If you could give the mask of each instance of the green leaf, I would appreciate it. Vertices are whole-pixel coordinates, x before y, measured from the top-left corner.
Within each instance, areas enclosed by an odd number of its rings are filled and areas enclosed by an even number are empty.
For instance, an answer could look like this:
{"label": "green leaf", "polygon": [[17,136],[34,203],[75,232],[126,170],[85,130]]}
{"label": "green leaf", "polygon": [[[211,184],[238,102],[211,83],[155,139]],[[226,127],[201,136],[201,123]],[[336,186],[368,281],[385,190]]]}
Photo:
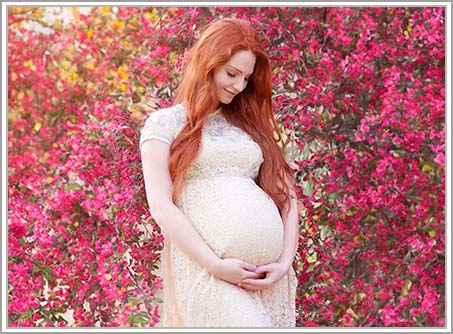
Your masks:
{"label": "green leaf", "polygon": [[326,236],[330,233],[330,230],[328,226],[326,225],[321,225],[319,228],[320,232],[320,236],[321,240],[324,240]]}
{"label": "green leaf", "polygon": [[79,184],[75,183],[68,183],[64,185],[64,190],[67,192],[69,192],[73,190],[82,190],[82,188]]}
{"label": "green leaf", "polygon": [[307,257],[307,262],[312,263],[316,263],[317,261],[317,253],[315,252],[314,251],[312,255],[311,253],[311,255]]}
{"label": "green leaf", "polygon": [[308,196],[311,196],[313,191],[313,183],[309,180],[307,181],[301,181],[304,194]]}
{"label": "green leaf", "polygon": [[134,326],[140,325],[141,326],[146,326],[148,322],[146,313],[144,312],[140,312],[136,313],[133,313],[128,316],[128,322],[129,322]]}
{"label": "green leaf", "polygon": [[375,215],[371,214],[369,214],[365,217],[364,221],[366,222],[371,221],[377,220],[376,219]]}
{"label": "green leaf", "polygon": [[308,273],[314,270],[314,268],[318,265],[316,263],[311,265],[307,268],[306,272]]}

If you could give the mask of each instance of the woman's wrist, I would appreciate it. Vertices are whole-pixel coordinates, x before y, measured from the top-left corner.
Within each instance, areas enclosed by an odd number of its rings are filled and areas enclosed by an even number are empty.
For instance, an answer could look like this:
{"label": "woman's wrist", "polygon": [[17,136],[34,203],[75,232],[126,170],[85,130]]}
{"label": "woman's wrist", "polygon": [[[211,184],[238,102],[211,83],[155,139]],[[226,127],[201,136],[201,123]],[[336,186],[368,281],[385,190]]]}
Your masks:
{"label": "woman's wrist", "polygon": [[289,271],[289,270],[292,265],[293,261],[289,259],[282,258],[277,261],[278,265],[279,264],[284,268],[286,272]]}
{"label": "woman's wrist", "polygon": [[221,268],[221,261],[222,259],[215,255],[214,254],[207,262],[205,268],[209,273],[215,276],[217,276],[219,271],[219,268]]}

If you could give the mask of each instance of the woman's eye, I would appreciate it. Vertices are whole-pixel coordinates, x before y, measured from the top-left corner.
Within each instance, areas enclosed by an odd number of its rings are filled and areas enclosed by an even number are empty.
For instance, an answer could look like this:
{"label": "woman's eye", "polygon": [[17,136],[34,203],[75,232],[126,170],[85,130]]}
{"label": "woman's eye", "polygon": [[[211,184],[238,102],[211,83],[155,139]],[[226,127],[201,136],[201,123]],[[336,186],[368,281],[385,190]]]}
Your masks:
{"label": "woman's eye", "polygon": [[228,76],[233,77],[235,76],[233,73],[227,72]]}

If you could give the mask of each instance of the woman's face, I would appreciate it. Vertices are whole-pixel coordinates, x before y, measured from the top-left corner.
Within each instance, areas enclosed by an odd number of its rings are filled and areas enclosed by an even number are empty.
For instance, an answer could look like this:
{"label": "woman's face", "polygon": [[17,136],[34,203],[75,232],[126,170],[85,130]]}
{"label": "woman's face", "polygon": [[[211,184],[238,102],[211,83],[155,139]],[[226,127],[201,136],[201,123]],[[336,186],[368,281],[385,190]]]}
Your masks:
{"label": "woman's face", "polygon": [[213,71],[213,78],[216,88],[218,101],[224,104],[229,104],[235,96],[244,90],[252,73],[253,73],[256,60],[256,56],[250,50],[242,50],[237,52],[230,58],[228,62]]}

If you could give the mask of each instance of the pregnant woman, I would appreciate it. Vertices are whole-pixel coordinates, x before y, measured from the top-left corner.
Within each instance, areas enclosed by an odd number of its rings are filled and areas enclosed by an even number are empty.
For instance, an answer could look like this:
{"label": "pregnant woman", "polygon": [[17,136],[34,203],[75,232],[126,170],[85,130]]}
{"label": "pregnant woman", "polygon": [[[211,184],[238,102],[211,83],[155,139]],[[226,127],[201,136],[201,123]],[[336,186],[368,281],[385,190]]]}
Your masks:
{"label": "pregnant woman", "polygon": [[295,293],[297,281],[292,265],[298,238],[298,226],[297,201],[294,190],[295,182],[290,169],[278,144],[280,133],[275,122],[271,99],[272,85],[272,71],[267,54],[260,45],[257,35],[246,20],[227,18],[211,24],[204,32],[190,51],[173,107],[156,110],[149,115],[141,132],[140,145],[146,192],[151,214],[164,233],[165,239],[161,262],[164,289],[162,314],[164,327],[295,327]]}

